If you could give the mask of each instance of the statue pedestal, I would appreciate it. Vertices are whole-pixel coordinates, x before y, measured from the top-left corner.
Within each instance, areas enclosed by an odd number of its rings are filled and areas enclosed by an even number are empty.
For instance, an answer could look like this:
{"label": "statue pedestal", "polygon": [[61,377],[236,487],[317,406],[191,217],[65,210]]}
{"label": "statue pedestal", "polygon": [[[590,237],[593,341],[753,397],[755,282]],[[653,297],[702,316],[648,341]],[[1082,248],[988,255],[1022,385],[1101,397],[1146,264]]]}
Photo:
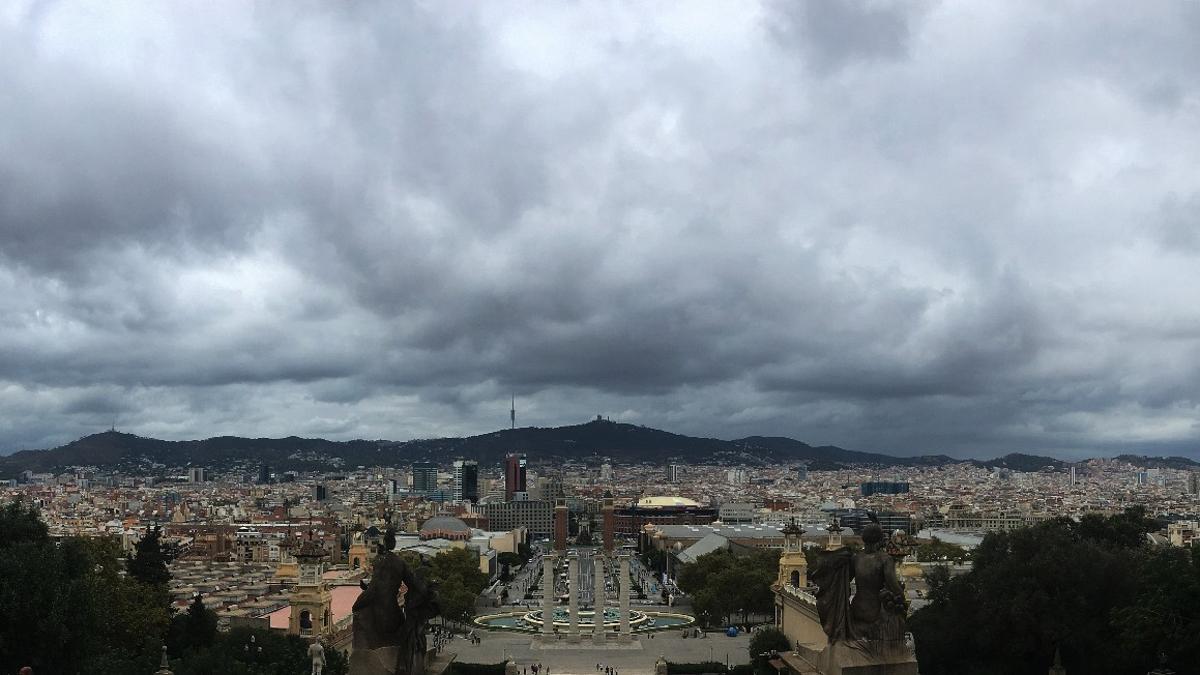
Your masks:
{"label": "statue pedestal", "polygon": [[352,651],[349,664],[349,675],[394,675],[399,649],[394,647],[386,647],[378,649],[357,648]]}
{"label": "statue pedestal", "polygon": [[917,662],[914,652],[902,641],[839,641],[829,645],[817,655],[817,665],[822,675],[919,675]]}

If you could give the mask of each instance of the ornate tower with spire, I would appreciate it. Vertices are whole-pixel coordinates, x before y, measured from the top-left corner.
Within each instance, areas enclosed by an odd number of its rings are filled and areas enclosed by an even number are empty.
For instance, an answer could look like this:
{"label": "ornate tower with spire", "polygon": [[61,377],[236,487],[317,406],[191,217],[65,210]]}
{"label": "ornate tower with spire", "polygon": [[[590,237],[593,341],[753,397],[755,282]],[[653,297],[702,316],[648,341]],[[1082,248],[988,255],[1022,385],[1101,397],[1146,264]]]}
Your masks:
{"label": "ornate tower with spire", "polygon": [[840,525],[840,520],[835,516],[833,520],[827,529],[829,535],[826,549],[831,551],[839,548],[843,545],[841,533],[843,528]]}
{"label": "ornate tower with spire", "polygon": [[299,548],[295,554],[299,567],[299,576],[297,584],[292,589],[290,599],[291,610],[289,624],[289,633],[305,636],[317,636],[332,632],[331,594],[327,584],[322,577],[324,570],[324,559],[328,556],[323,547],[313,539],[313,535],[310,529],[309,537]]}
{"label": "ornate tower with spire", "polygon": [[795,588],[803,588],[807,586],[807,562],[802,546],[802,538],[803,530],[797,525],[794,516],[783,529],[784,541],[784,548],[779,563],[779,574],[777,583],[780,587],[789,585]]}

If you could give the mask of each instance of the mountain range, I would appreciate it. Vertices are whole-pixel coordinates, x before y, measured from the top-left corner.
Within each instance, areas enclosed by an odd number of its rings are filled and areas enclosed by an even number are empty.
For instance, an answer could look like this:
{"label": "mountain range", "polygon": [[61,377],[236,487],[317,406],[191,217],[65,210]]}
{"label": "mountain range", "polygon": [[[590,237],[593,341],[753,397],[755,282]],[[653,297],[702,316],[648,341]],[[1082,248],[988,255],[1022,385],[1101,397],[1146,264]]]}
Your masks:
{"label": "mountain range", "polygon": [[[939,466],[967,462],[977,466],[1006,468],[1018,471],[1035,471],[1045,468],[1061,469],[1069,464],[1055,458],[1016,453],[990,460],[963,460],[942,455],[902,456],[850,450],[834,446],[813,446],[791,438],[754,436],[731,440],[687,436],[641,426],[598,419],[584,424],[549,428],[529,427],[503,430],[470,437],[426,439],[401,442],[381,440],[338,441],[293,437],[271,439],[222,436],[203,440],[167,441],[114,431],[94,434],[53,449],[22,451],[0,458],[0,478],[11,478],[26,470],[43,472],[83,466],[134,473],[189,466],[201,466],[213,470],[267,466],[274,470],[331,470],[364,466],[405,466],[415,461],[449,462],[455,459],[473,459],[485,464],[499,464],[507,452],[526,452],[532,464],[578,461],[597,463],[606,459],[618,463],[709,463],[748,465],[807,462],[811,470],[829,470],[855,466]],[[1200,465],[1187,458],[1151,458],[1126,455],[1120,458],[1135,464],[1191,469]]]}

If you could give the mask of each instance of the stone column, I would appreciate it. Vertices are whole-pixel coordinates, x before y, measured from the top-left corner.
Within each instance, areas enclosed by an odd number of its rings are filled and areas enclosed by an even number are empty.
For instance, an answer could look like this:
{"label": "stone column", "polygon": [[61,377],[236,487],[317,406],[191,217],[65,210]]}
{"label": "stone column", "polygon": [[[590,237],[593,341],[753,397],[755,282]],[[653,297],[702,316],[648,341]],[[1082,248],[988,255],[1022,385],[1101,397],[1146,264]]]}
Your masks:
{"label": "stone column", "polygon": [[579,558],[575,551],[571,551],[568,557],[569,613],[569,625],[568,640],[577,640],[579,636],[578,596],[579,584]]}
{"label": "stone column", "polygon": [[553,616],[554,612],[555,582],[555,556],[551,553],[546,553],[543,557],[543,578],[542,582],[543,592],[543,622],[542,631],[543,635],[550,636],[554,634]]}
{"label": "stone column", "polygon": [[604,566],[605,558],[597,553],[593,556],[594,572],[594,600],[593,604],[594,614],[593,623],[594,621],[593,637],[595,642],[602,644],[605,640],[604,615],[605,603],[605,583]]}
{"label": "stone column", "polygon": [[619,566],[619,592],[620,630],[620,641],[630,641],[632,636],[630,622],[630,582],[629,559],[628,554],[618,554]]}

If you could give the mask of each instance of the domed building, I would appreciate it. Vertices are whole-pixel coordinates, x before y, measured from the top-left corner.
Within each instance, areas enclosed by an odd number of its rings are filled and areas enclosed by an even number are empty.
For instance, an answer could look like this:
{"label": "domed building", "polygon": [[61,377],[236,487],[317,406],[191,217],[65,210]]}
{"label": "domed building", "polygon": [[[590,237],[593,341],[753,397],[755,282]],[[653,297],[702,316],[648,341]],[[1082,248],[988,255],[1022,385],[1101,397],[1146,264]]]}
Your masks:
{"label": "domed building", "polygon": [[615,532],[627,536],[641,536],[646,525],[707,525],[717,520],[718,512],[715,507],[705,506],[691,499],[675,495],[653,495],[644,497],[626,506],[614,508]]}
{"label": "domed building", "polygon": [[701,504],[691,499],[678,496],[648,496],[640,499],[636,504],[638,508],[651,509],[688,508],[700,508]]}
{"label": "domed building", "polygon": [[451,541],[466,541],[471,538],[472,530],[465,522],[457,518],[446,516],[437,516],[427,520],[422,525],[419,531],[419,538],[423,541],[435,539],[443,539]]}

